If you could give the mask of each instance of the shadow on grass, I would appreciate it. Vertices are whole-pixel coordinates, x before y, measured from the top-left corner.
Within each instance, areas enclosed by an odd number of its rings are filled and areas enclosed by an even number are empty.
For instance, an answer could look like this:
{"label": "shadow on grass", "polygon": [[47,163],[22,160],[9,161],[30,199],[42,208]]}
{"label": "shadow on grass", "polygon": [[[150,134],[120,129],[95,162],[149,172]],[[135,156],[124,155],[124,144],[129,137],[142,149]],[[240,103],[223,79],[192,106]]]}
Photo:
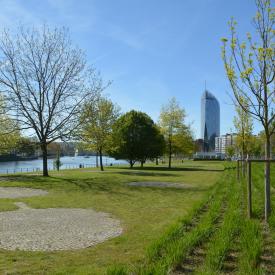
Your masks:
{"label": "shadow on grass", "polygon": [[[161,187],[131,187],[125,182],[126,178],[117,182],[114,177],[108,178],[91,178],[89,177],[79,178],[67,175],[64,177],[58,177],[54,175],[47,177],[40,175],[17,174],[19,175],[8,175],[0,176],[0,180],[1,186],[9,185],[10,186],[20,186],[46,189],[57,188],[64,188],[64,190],[70,190],[70,185],[75,186],[85,191],[102,192],[108,192],[111,194],[116,194],[130,196],[127,192],[123,192],[123,188],[138,190],[142,192],[148,190],[156,190],[165,192],[170,191],[176,192],[197,191],[203,191],[208,190],[208,187],[188,187],[180,189],[179,188]],[[223,172],[223,169],[212,168],[208,167],[174,167],[170,168],[162,166],[153,166],[151,167],[136,167],[132,168],[126,167],[108,167],[108,175],[113,174],[129,176],[150,177],[180,177],[181,175],[172,172],[191,171],[200,171]],[[128,179],[129,183],[132,180]]]}
{"label": "shadow on grass", "polygon": [[[148,172],[140,170],[132,169],[128,168],[129,170],[130,171],[117,171],[111,172],[109,173],[116,174],[117,174],[129,176],[148,176],[153,177],[151,176],[160,177],[177,177],[181,175],[179,175],[170,173],[166,173]],[[123,169],[127,169],[127,168],[123,168]]]}
{"label": "shadow on grass", "polygon": [[[97,179],[96,182],[94,179],[84,178],[78,180],[73,178],[64,178],[63,181],[65,184],[69,184],[68,183],[77,187],[81,190],[84,191],[91,191],[95,193],[98,192],[104,192],[108,193],[112,195],[115,195],[132,196],[126,192],[121,191],[121,187],[124,187],[124,185],[119,183],[115,184],[110,182],[103,178],[102,180]],[[56,178],[52,177],[52,178],[57,179],[59,178]]]}
{"label": "shadow on grass", "polygon": [[[203,168],[201,166],[199,167],[172,167],[170,168],[162,166],[155,167],[157,166],[154,166],[150,167],[135,167],[131,168],[127,167],[120,167],[120,169],[123,169],[131,171],[167,171],[171,172],[176,171],[176,172],[185,171],[208,171],[219,172],[223,172],[224,170],[224,168],[219,168],[221,169],[215,168],[211,168],[207,167]],[[174,174],[168,174],[174,176],[176,175]],[[160,176],[164,175],[161,172]],[[156,173],[151,173],[154,174]],[[118,171],[117,173],[119,173]]]}
{"label": "shadow on grass", "polygon": [[[4,175],[0,176],[0,183],[11,182],[19,182],[35,184],[45,183],[49,184],[53,183],[62,182],[63,180],[64,179],[55,177],[57,178],[51,176],[47,177],[43,177],[42,175],[33,175],[23,174],[20,174],[16,175]],[[54,182],[53,180],[54,178]]]}
{"label": "shadow on grass", "polygon": [[145,192],[149,190],[152,191],[154,191],[166,193],[171,192],[183,193],[190,192],[202,192],[207,191],[212,187],[197,187],[187,186],[183,188],[167,187],[162,187],[154,186],[156,187],[148,186],[130,186],[126,185],[126,187],[130,188],[136,191],[143,192]]}

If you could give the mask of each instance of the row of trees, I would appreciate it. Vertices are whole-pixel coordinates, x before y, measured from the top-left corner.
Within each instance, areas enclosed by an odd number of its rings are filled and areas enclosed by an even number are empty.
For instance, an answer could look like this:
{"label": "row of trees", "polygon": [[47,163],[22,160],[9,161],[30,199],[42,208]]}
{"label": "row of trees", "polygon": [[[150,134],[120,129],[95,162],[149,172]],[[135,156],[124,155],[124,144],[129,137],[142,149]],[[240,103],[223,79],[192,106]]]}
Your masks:
{"label": "row of trees", "polygon": [[168,104],[162,108],[159,123],[155,124],[153,120],[145,113],[133,110],[122,115],[121,116],[119,107],[115,105],[108,99],[100,95],[94,102],[86,102],[83,107],[83,111],[81,115],[81,128],[76,135],[77,139],[83,142],[82,146],[98,153],[100,161],[100,167],[103,171],[102,155],[107,154],[117,159],[123,159],[128,161],[131,168],[136,162],[140,162],[142,166],[149,159],[157,159],[165,154],[169,156],[169,169],[171,166],[171,157],[176,154],[185,155],[190,155],[193,151],[193,139],[190,127],[185,124],[185,112],[179,105],[175,98],[172,98]]}
{"label": "row of trees", "polygon": [[[253,135],[253,118],[251,114],[244,111],[241,107],[237,105],[235,109],[236,109],[236,114],[233,121],[237,135],[233,145],[227,148],[227,154],[230,158],[235,155],[240,155],[241,159],[244,159],[252,157],[260,158],[265,155],[265,132],[261,131],[258,135]],[[271,149],[271,154],[275,155],[275,134],[272,134],[270,139]],[[246,99],[240,99],[243,101]]]}
{"label": "row of trees", "polygon": [[[274,135],[275,127],[275,57],[274,43],[275,37],[274,27],[275,23],[275,9],[270,0],[256,0],[257,11],[256,15],[253,19],[253,25],[255,29],[255,39],[253,39],[251,34],[247,32],[247,40],[242,42],[237,35],[236,28],[237,22],[233,19],[229,22],[230,30],[230,39],[222,38],[223,44],[222,55],[224,62],[226,73],[232,88],[233,94],[233,100],[239,111],[244,113],[244,115],[251,116],[262,124],[265,141],[265,216],[267,221],[271,211],[270,178],[271,141],[272,135]],[[243,143],[246,144],[245,138],[243,135]]]}

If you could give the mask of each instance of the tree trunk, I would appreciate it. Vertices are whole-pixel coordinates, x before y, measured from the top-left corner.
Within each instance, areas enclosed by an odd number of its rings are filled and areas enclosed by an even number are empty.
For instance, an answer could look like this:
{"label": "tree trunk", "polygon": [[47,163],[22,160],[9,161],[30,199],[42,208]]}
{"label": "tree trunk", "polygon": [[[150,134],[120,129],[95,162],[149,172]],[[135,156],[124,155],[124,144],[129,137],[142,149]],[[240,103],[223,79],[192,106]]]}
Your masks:
{"label": "tree trunk", "polygon": [[47,155],[47,145],[46,143],[42,143],[41,146],[42,153],[43,159],[43,176],[47,177],[48,175],[49,177],[48,170]]}
{"label": "tree trunk", "polygon": [[271,146],[270,143],[270,135],[266,133],[265,155],[265,160],[267,161],[265,164],[265,220],[268,221],[268,218],[271,212],[271,208],[270,193],[270,157],[271,153],[270,150]]}
{"label": "tree trunk", "polygon": [[132,160],[130,160],[130,168],[132,169],[134,164]]}
{"label": "tree trunk", "polygon": [[159,164],[158,159],[157,157],[156,159],[156,165],[158,165]]}
{"label": "tree trunk", "polygon": [[242,136],[242,150],[241,154],[242,162],[242,175],[244,178],[245,174],[245,171],[246,167],[244,158],[245,150],[245,146],[244,133]]}
{"label": "tree trunk", "polygon": [[247,176],[247,202],[248,218],[250,219],[252,215],[252,200],[251,183],[251,162],[249,161],[247,161],[247,169],[248,167],[247,171],[248,175]]}
{"label": "tree trunk", "polygon": [[102,149],[99,150],[100,164],[100,170],[103,171],[104,171],[102,157]]}
{"label": "tree trunk", "polygon": [[141,168],[143,168],[144,161],[142,159],[141,164]]}
{"label": "tree trunk", "polygon": [[96,152],[96,168],[98,168],[98,152]]}
{"label": "tree trunk", "polygon": [[169,170],[171,168],[171,164],[172,150],[172,143],[170,139],[169,142],[169,166],[168,164]]}

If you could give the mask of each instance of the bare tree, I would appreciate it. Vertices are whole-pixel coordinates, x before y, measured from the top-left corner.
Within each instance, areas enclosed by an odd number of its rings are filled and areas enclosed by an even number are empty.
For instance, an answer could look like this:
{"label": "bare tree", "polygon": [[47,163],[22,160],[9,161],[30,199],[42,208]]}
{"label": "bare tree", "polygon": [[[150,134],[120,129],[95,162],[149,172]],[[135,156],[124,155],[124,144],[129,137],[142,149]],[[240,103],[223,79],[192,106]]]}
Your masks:
{"label": "bare tree", "polygon": [[274,132],[274,123],[275,115],[274,111],[275,99],[275,53],[274,46],[275,34],[274,30],[275,16],[275,9],[271,5],[270,0],[256,0],[257,9],[257,13],[253,20],[255,30],[256,40],[254,41],[251,34],[247,33],[247,42],[240,43],[236,33],[236,22],[232,19],[230,23],[231,35],[229,41],[231,45],[227,45],[228,39],[222,39],[224,44],[222,51],[226,72],[234,94],[234,98],[236,102],[245,112],[249,113],[262,124],[265,134],[265,158],[267,161],[265,165],[265,218],[267,219],[271,211],[270,194],[270,175],[271,137]]}
{"label": "bare tree", "polygon": [[[0,91],[4,96],[7,103],[7,108],[9,115],[16,118],[21,129],[25,130],[30,129],[37,137],[39,141],[43,156],[43,175],[48,177],[47,154],[47,146],[52,142],[59,139],[68,138],[71,134],[79,125],[79,115],[83,101],[89,97],[93,96],[101,86],[101,81],[95,71],[91,70],[87,73],[84,53],[79,48],[72,46],[67,29],[50,29],[47,25],[39,29],[27,29],[23,27],[19,28],[17,34],[13,35],[9,31],[4,31],[0,39]],[[87,77],[89,77],[89,85],[87,85]]]}

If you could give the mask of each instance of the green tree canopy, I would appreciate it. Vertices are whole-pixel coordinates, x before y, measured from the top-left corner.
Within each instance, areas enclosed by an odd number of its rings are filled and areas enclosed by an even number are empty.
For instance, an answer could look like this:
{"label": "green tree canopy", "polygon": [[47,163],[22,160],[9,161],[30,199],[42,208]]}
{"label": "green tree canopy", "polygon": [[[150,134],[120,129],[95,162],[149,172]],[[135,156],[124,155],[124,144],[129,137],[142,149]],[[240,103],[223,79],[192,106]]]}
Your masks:
{"label": "green tree canopy", "polygon": [[171,168],[171,162],[172,154],[192,152],[193,148],[193,141],[191,132],[190,128],[185,123],[185,116],[186,118],[185,109],[181,108],[179,104],[175,98],[172,98],[168,103],[168,104],[162,107],[160,115],[159,123],[162,132],[165,138],[166,144],[166,148],[168,153],[169,159],[169,168]]}
{"label": "green tree canopy", "polygon": [[115,157],[117,159],[124,159],[128,161],[131,167],[138,161],[140,161],[142,165],[147,159],[152,159],[158,157],[162,155],[164,150],[165,144],[163,136],[157,126],[149,116],[144,113],[133,110],[121,116],[115,123],[113,128],[112,141],[112,147],[109,152],[111,156]]}
{"label": "green tree canopy", "polygon": [[229,146],[226,148],[226,152],[227,158],[228,156],[231,160],[233,156],[234,156],[235,152],[235,146],[231,146],[233,145]]}
{"label": "green tree canopy", "polygon": [[195,146],[194,142],[193,135],[189,126],[182,126],[184,127],[180,128],[174,136],[173,139],[172,153],[176,155],[187,156],[191,156],[194,152]]}
{"label": "green tree canopy", "polygon": [[16,122],[7,115],[6,116],[5,107],[5,103],[3,97],[0,96],[0,153],[3,154],[8,153],[15,148],[16,143],[17,143],[20,136],[20,132],[19,131]]}
{"label": "green tree canopy", "polygon": [[17,154],[22,154],[26,156],[32,156],[36,153],[35,152],[39,147],[37,143],[29,138],[25,137],[19,137],[16,144],[16,150]]}
{"label": "green tree canopy", "polygon": [[102,171],[103,169],[102,154],[108,150],[110,145],[110,140],[113,126],[115,122],[118,118],[120,114],[120,108],[114,104],[111,100],[101,96],[94,102],[87,102],[84,106],[83,111],[81,115],[81,129],[78,134],[83,142],[87,145],[86,148],[94,151],[98,153],[100,158],[100,165]]}

